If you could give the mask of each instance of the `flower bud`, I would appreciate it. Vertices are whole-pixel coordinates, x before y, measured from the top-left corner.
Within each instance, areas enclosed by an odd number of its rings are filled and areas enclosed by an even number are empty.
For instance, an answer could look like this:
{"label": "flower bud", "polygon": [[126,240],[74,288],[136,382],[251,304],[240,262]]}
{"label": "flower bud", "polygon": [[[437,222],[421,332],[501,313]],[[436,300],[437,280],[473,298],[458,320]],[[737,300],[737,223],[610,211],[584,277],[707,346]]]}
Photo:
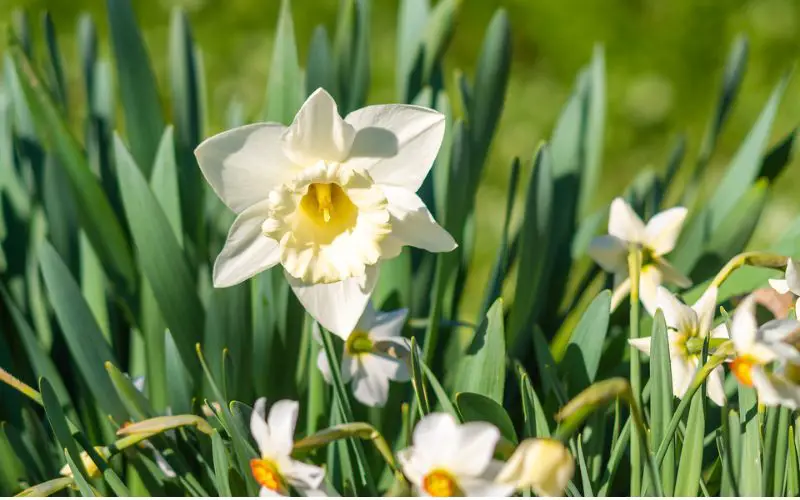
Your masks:
{"label": "flower bud", "polygon": [[[86,451],[82,451],[80,455],[85,470],[90,478],[95,478],[100,476],[100,472],[98,467],[94,462]],[[96,446],[94,448],[97,454],[104,459],[108,459],[109,454],[106,448],[102,446]],[[73,473],[68,463],[60,469],[60,475],[67,477],[72,477]]]}
{"label": "flower bud", "polygon": [[561,442],[553,439],[527,439],[521,443],[496,478],[497,482],[515,484],[517,489],[530,488],[539,496],[562,496],[569,481],[574,476],[574,461],[570,453]]}

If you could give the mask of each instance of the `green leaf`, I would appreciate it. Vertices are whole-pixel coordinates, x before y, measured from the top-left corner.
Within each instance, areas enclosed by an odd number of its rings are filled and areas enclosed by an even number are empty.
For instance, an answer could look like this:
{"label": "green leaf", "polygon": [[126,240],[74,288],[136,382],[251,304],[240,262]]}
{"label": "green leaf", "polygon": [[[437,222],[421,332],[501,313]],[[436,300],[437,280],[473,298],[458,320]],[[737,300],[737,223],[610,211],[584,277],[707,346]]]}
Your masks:
{"label": "green leaf", "polygon": [[289,125],[292,121],[302,102],[303,82],[298,60],[291,10],[291,0],[282,0],[274,42],[273,51],[268,78],[265,117],[266,121],[272,121]]}
{"label": "green leaf", "polygon": [[493,400],[485,396],[479,394],[467,392],[461,392],[456,394],[456,404],[459,411],[465,422],[478,421],[488,422],[496,426],[503,437],[516,444],[518,442],[515,430],[512,421],[502,406]]}
{"label": "green leaf", "polygon": [[[118,397],[111,381],[103,368],[106,361],[117,362],[101,332],[76,283],[63,262],[51,245],[44,243],[40,249],[38,257],[50,300],[62,330],[67,346],[76,365],[103,411],[109,414],[118,422],[125,422],[128,417],[127,411]],[[48,382],[48,386],[52,391],[52,387]]]}
{"label": "green leaf", "polygon": [[26,464],[23,463],[22,450],[16,450],[7,435],[10,425],[7,421],[0,424],[0,460],[2,460],[3,466],[0,470],[0,493],[8,496],[18,493],[21,488],[21,483],[27,482],[31,482],[29,475],[34,475],[34,469],[26,469]]}
{"label": "green leaf", "polygon": [[132,381],[110,362],[105,362],[105,368],[119,397],[125,406],[130,416],[137,421],[146,419],[156,415],[146,397],[133,385]]}
{"label": "green leaf", "polygon": [[311,95],[317,88],[324,88],[332,95],[337,95],[335,74],[332,62],[332,50],[327,31],[323,25],[318,25],[313,32],[306,63],[306,95]]}
{"label": "green leaf", "polygon": [[397,98],[402,102],[411,102],[419,91],[421,87],[422,76],[420,67],[422,54],[422,41],[426,32],[420,28],[427,25],[430,8],[430,0],[401,0],[399,4],[396,53],[396,67],[395,71]]}
{"label": "green leaf", "polygon": [[456,391],[463,392],[473,392],[487,397],[502,405],[503,400],[506,374],[505,339],[503,320],[503,299],[497,299],[489,310],[485,319],[477,329],[474,337],[459,367],[459,372],[454,386]]}
{"label": "green leaf", "polygon": [[786,475],[787,479],[786,484],[786,496],[791,497],[797,497],[800,493],[800,461],[798,461],[798,455],[794,432],[796,426],[792,425],[788,430],[788,446],[789,450],[788,454]]}
{"label": "green leaf", "polygon": [[130,0],[106,0],[113,49],[116,62],[117,75],[128,140],[131,145],[131,151],[136,163],[143,173],[145,178],[149,178],[158,147],[165,125],[156,81]]}
{"label": "green leaf", "polygon": [[764,496],[783,496],[784,481],[786,477],[786,467],[789,442],[788,435],[790,416],[790,409],[781,407],[769,407],[766,413],[766,423],[764,433],[764,450],[768,450],[763,455],[764,460],[763,467],[764,489]]}
{"label": "green leaf", "polygon": [[576,439],[577,445],[579,470],[580,472],[582,483],[582,491],[584,496],[590,497],[594,497],[591,481],[591,477],[586,464],[586,460],[584,455],[582,441],[583,443],[583,435],[581,435]]}
{"label": "green leaf", "polygon": [[229,466],[227,452],[223,441],[218,431],[214,430],[212,434],[212,446],[214,470],[214,478],[219,496],[231,496],[231,490],[229,482]]}
{"label": "green leaf", "polygon": [[561,365],[561,370],[566,373],[567,382],[571,393],[576,394],[595,381],[607,334],[610,315],[611,294],[610,290],[604,290],[595,298],[587,309],[573,332],[567,347],[566,353]]}
{"label": "green leaf", "polygon": [[27,103],[33,113],[40,136],[47,139],[53,152],[59,159],[59,163],[67,171],[78,211],[79,220],[107,272],[124,286],[124,292],[132,292],[135,287],[135,272],[131,251],[121,226],[115,216],[109,202],[96,178],[91,171],[80,147],[72,135],[49,94],[42,85],[41,80],[19,48],[11,48],[15,70],[20,76]]}
{"label": "green leaf", "polygon": [[741,454],[736,456],[740,456],[740,466],[736,476],[738,481],[739,494],[743,496],[760,496],[763,492],[763,486],[761,454],[761,439],[757,397],[754,389],[738,384],[741,426],[745,429],[741,439]]}
{"label": "green leaf", "polygon": [[[77,485],[82,497],[93,497],[97,496],[94,491],[88,480],[83,472],[78,473],[73,473],[74,482]],[[79,466],[81,469],[83,465],[75,465],[80,463],[80,458],[76,460],[68,449],[63,449],[67,464],[72,471],[78,470]]]}
{"label": "green leaf", "polygon": [[155,159],[154,165],[149,184],[152,191],[168,220],[177,241],[181,246],[183,241],[183,231],[180,208],[181,198],[179,191],[179,182],[178,169],[175,156],[175,146],[172,125],[165,128]]}
{"label": "green leaf", "polygon": [[520,389],[525,427],[525,437],[538,437],[543,438],[552,436],[549,426],[543,407],[538,397],[531,384],[529,376],[521,365],[517,365],[517,372],[519,380]]}
{"label": "green leaf", "polygon": [[[423,84],[428,84],[433,76],[435,69],[439,64],[453,36],[458,17],[461,9],[462,0],[439,0],[428,17],[422,43],[423,53],[422,80]],[[416,14],[422,18],[420,14],[419,9]],[[417,25],[416,30],[423,25]],[[411,99],[415,96],[407,96]]]}
{"label": "green leaf", "polygon": [[431,412],[430,404],[428,398],[425,382],[421,366],[422,362],[419,355],[419,350],[416,343],[416,338],[411,338],[410,363],[410,369],[412,386],[415,396],[415,401],[421,417],[423,417]]}
{"label": "green leaf", "polygon": [[203,330],[204,318],[203,309],[196,292],[192,274],[168,220],[142,174],[120,139],[115,136],[115,156],[125,212],[138,252],[143,274],[148,280],[163,316],[174,338],[184,364],[191,370],[197,367],[197,360],[194,354],[194,346]]}
{"label": "green leaf", "polygon": [[125,484],[117,474],[109,467],[103,472],[103,476],[106,482],[111,488],[115,495],[119,497],[130,497],[131,493],[125,485]]}
{"label": "green leaf", "polygon": [[[667,431],[668,425],[673,413],[673,403],[672,380],[667,328],[662,311],[659,308],[654,319],[651,337],[650,368],[650,406],[651,448],[655,450],[659,449]],[[674,448],[671,443],[661,466],[662,487],[665,495],[672,496],[675,482],[675,461]]]}
{"label": "green leaf", "polygon": [[597,185],[600,180],[602,172],[602,160],[606,106],[605,58],[604,49],[601,45],[596,45],[593,54],[593,58],[587,73],[589,80],[589,105],[585,136],[585,163],[581,182],[578,206],[579,213],[583,216],[588,215],[592,208],[592,201],[598,190]]}
{"label": "green leaf", "polygon": [[675,488],[675,496],[697,496],[701,478],[702,471],[703,443],[705,422],[704,397],[705,387],[694,395],[690,406],[681,454],[678,466],[677,478]]}
{"label": "green leaf", "polygon": [[545,398],[549,394],[553,393],[556,397],[560,406],[566,404],[568,399],[557,373],[557,366],[554,360],[548,344],[541,329],[538,325],[534,325],[533,330],[533,343],[537,369],[540,370],[538,374],[543,386]]}
{"label": "green leaf", "polygon": [[66,108],[68,102],[67,91],[61,54],[57,42],[56,33],[51,14],[46,11],[43,18],[43,29],[46,43],[48,59],[47,60],[47,67],[53,92],[63,108]]}

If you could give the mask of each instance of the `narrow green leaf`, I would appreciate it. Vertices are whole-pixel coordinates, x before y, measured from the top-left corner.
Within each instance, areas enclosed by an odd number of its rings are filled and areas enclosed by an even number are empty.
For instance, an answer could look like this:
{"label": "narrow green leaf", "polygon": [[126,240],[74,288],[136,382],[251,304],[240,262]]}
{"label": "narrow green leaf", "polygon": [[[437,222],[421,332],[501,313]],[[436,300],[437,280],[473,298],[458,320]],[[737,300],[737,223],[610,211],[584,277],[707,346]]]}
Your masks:
{"label": "narrow green leaf", "polygon": [[67,346],[78,369],[104,412],[108,413],[118,422],[125,422],[128,416],[127,411],[118,397],[112,383],[103,368],[105,361],[117,363],[91,312],[85,302],[78,286],[65,265],[54,249],[48,243],[44,243],[39,252],[39,260],[50,300],[62,330]]}
{"label": "narrow green leaf", "polygon": [[[82,497],[93,497],[97,496],[94,490],[83,472],[78,473],[73,473],[74,482],[77,485]],[[80,463],[80,459],[76,460],[68,449],[63,449],[67,464],[72,471],[78,470],[78,468],[82,468],[82,465],[76,465]]]}
{"label": "narrow green leaf", "polygon": [[291,123],[302,102],[302,94],[304,87],[298,60],[291,10],[291,0],[282,0],[275,37],[267,87],[265,120],[287,124]]}
{"label": "narrow green leaf", "polygon": [[9,423],[3,421],[0,425],[0,460],[2,460],[3,466],[0,470],[0,493],[10,496],[19,492],[25,482],[31,482],[30,476],[34,475],[34,470],[29,468],[26,472],[26,464],[23,463],[22,450],[18,450],[13,446],[8,437]]}
{"label": "narrow green leaf", "polygon": [[107,198],[90,169],[82,152],[48,93],[44,88],[39,77],[19,48],[12,48],[11,52],[16,70],[20,77],[28,106],[31,108],[40,135],[46,138],[55,155],[59,158],[60,164],[67,172],[75,199],[80,222],[108,273],[122,282],[125,292],[132,292],[135,287],[135,274],[132,255],[121,226],[115,216]]}
{"label": "narrow green leaf", "polygon": [[739,482],[739,494],[743,496],[760,496],[763,492],[764,481],[762,477],[761,442],[757,397],[754,389],[738,385],[739,394],[740,418],[744,432],[742,436],[740,460],[740,466],[736,476]]}
{"label": "narrow green leaf", "polygon": [[[655,450],[659,449],[667,431],[668,425],[673,413],[673,403],[672,380],[667,328],[662,311],[659,308],[654,319],[651,337],[650,368],[650,406],[651,448]],[[672,496],[675,483],[675,459],[673,443],[670,445],[661,466],[662,487],[665,495]]]}
{"label": "narrow green leaf", "polygon": [[131,0],[106,0],[113,49],[116,62],[117,78],[124,115],[127,135],[133,157],[146,178],[149,178],[153,163],[165,124],[156,82],[144,42],[137,24]]}
{"label": "narrow green leaf", "polygon": [[579,435],[576,440],[577,444],[577,455],[579,467],[579,471],[581,476],[582,492],[584,496],[590,497],[594,497],[591,481],[591,477],[586,464],[586,459],[584,455],[582,441],[583,443],[583,435]]}
{"label": "narrow green leaf", "polygon": [[595,381],[607,334],[610,315],[611,294],[610,290],[603,290],[591,303],[573,332],[568,345],[565,356],[561,364],[562,372],[565,372],[568,385],[571,394],[576,394]]}
{"label": "narrow green leaf", "polygon": [[172,126],[167,126],[162,137],[156,156],[149,184],[153,194],[158,201],[167,219],[175,237],[179,245],[183,246],[183,228],[181,216],[181,196],[179,192],[179,177],[175,154],[175,146]]}
{"label": "narrow green leaf", "polygon": [[496,426],[499,430],[502,436],[513,443],[517,443],[518,441],[512,421],[502,406],[493,400],[485,396],[479,394],[467,392],[460,392],[456,394],[456,404],[459,411],[465,422],[476,421],[483,421],[488,422]]}
{"label": "narrow green leaf", "polygon": [[143,273],[149,282],[162,314],[174,337],[184,364],[191,370],[197,367],[197,359],[194,354],[194,347],[203,329],[204,319],[203,308],[196,293],[192,274],[168,220],[142,174],[120,139],[115,137],[115,157],[126,216],[139,253],[139,258]]}
{"label": "narrow green leaf", "polygon": [[397,98],[402,102],[411,102],[419,91],[421,87],[422,77],[421,73],[422,51],[422,41],[425,34],[421,27],[427,25],[428,18],[430,11],[430,0],[401,0],[399,4],[396,53],[396,66],[395,73]]}
{"label": "narrow green leaf", "polygon": [[605,58],[604,49],[601,45],[595,45],[593,53],[593,57],[587,73],[589,80],[589,104],[585,138],[585,164],[581,182],[578,209],[582,216],[588,215],[592,208],[592,201],[597,192],[597,185],[601,178],[606,106]]}
{"label": "narrow green leaf", "polygon": [[457,392],[473,392],[487,397],[502,405],[503,400],[506,374],[505,335],[503,321],[503,299],[497,299],[487,313],[485,319],[477,329],[475,335],[462,360],[454,387]]}
{"label": "narrow green leaf", "polygon": [[306,95],[309,95],[319,88],[324,88],[332,95],[337,95],[335,74],[332,60],[332,50],[327,31],[323,25],[318,25],[313,32],[306,63]]}
{"label": "narrow green leaf", "polygon": [[103,472],[103,476],[106,482],[111,488],[115,495],[119,497],[130,497],[131,493],[122,480],[116,473],[113,469],[109,467]]}
{"label": "narrow green leaf", "polygon": [[56,99],[65,110],[69,101],[67,94],[67,89],[66,85],[62,59],[60,50],[58,46],[55,28],[51,14],[45,11],[43,18],[43,28],[48,57],[47,62],[47,68],[53,93]]}
{"label": "narrow green leaf", "polygon": [[431,412],[430,404],[428,399],[426,387],[421,365],[422,363],[419,354],[419,350],[416,343],[416,338],[412,336],[411,343],[410,366],[412,387],[414,391],[416,399],[416,405],[420,412],[420,416],[423,417]]}
{"label": "narrow green leaf", "polygon": [[154,416],[155,414],[149,402],[139,390],[134,386],[132,381],[115,366],[110,362],[105,362],[105,368],[119,397],[125,406],[130,416],[136,420],[143,420]]}
{"label": "narrow green leaf", "polygon": [[793,424],[788,431],[788,455],[786,473],[787,480],[786,483],[786,496],[793,497],[800,495],[800,461],[798,461],[798,455],[794,431],[795,427]]}
{"label": "narrow green leaf", "polygon": [[213,460],[215,476],[215,482],[219,496],[232,496],[229,480],[229,466],[227,452],[223,441],[218,431],[214,430],[212,434],[212,444]]}
{"label": "narrow green leaf", "polygon": [[[423,64],[422,69],[422,81],[425,85],[430,82],[436,67],[440,62],[454,34],[456,24],[463,0],[440,0],[429,13],[422,43]],[[415,28],[419,30],[419,25]]]}
{"label": "narrow green leaf", "polygon": [[517,372],[519,380],[525,426],[525,437],[538,437],[542,438],[551,436],[549,425],[541,403],[531,384],[529,377],[521,365],[517,365]]}
{"label": "narrow green leaf", "polygon": [[696,393],[692,400],[689,411],[683,445],[679,462],[675,487],[675,496],[697,496],[702,472],[703,442],[705,422],[704,399],[704,389]]}

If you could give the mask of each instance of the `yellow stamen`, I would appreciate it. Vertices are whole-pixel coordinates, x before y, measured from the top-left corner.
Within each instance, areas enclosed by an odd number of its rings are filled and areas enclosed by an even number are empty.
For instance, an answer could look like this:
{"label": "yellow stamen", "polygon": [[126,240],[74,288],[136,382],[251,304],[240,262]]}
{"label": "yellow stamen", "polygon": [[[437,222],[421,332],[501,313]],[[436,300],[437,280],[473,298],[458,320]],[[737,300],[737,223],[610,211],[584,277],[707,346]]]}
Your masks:
{"label": "yellow stamen", "polygon": [[731,371],[740,383],[751,388],[753,384],[752,377],[752,368],[757,362],[755,359],[749,356],[740,356],[731,361],[730,366]]}
{"label": "yellow stamen", "polygon": [[323,219],[326,223],[330,221],[333,210],[332,192],[330,184],[314,184],[310,187],[315,189],[316,199],[319,212],[322,213]]}
{"label": "yellow stamen", "polygon": [[250,463],[252,474],[259,485],[269,490],[283,494],[287,491],[282,477],[276,465],[271,461],[263,459],[251,459]]}
{"label": "yellow stamen", "polygon": [[432,497],[446,497],[463,496],[463,492],[460,490],[453,477],[449,472],[441,469],[435,469],[428,474],[423,478],[422,485],[423,489]]}
{"label": "yellow stamen", "polygon": [[353,355],[357,355],[372,352],[374,345],[367,332],[359,330],[354,330],[346,340],[345,349],[348,354]]}

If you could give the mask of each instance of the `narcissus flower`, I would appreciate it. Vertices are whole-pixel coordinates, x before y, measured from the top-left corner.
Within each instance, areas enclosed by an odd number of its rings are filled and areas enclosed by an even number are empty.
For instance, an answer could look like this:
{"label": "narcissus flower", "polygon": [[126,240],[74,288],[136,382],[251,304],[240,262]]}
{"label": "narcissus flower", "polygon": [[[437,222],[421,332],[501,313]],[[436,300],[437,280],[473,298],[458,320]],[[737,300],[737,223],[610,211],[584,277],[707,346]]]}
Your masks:
{"label": "narcissus flower", "polygon": [[[390,381],[405,382],[409,380],[408,357],[410,353],[410,344],[408,339],[402,337],[402,330],[408,311],[404,309],[384,313],[375,311],[370,301],[353,331],[345,339],[345,345],[341,362],[341,372],[344,383],[350,382],[355,398],[367,406],[383,407],[387,401]],[[316,363],[328,384],[333,382],[327,357],[324,351],[320,351]],[[313,335],[319,340],[320,333],[315,322]]]}
{"label": "narcissus flower", "polygon": [[520,443],[497,477],[497,481],[504,484],[513,483],[516,489],[532,488],[537,496],[562,496],[569,481],[573,478],[575,467],[573,457],[561,442],[553,439],[528,439]]}
{"label": "narcissus flower", "polygon": [[255,403],[250,422],[251,432],[258,445],[260,458],[251,460],[250,464],[252,473],[256,481],[261,485],[260,496],[290,496],[290,486],[302,494],[310,496],[321,496],[320,488],[324,478],[324,472],[322,468],[291,459],[291,454],[294,444],[294,433],[299,406],[296,401],[282,400],[273,404],[265,421],[266,398],[259,398]]}
{"label": "narcissus flower", "polygon": [[515,484],[496,482],[497,476],[503,464],[493,459],[494,450],[500,437],[498,429],[493,425],[482,422],[472,422],[459,425],[451,415],[443,413],[431,413],[423,418],[413,430],[413,446],[397,453],[404,474],[413,485],[416,493],[425,496],[443,497],[462,496],[507,496],[514,492]]}
{"label": "narcissus flower", "polygon": [[800,354],[794,346],[800,333],[800,322],[793,320],[772,320],[758,327],[755,313],[755,299],[751,295],[741,303],[734,313],[731,325],[731,335],[736,354],[730,364],[731,371],[741,384],[755,388],[761,403],[767,406],[781,405],[794,409],[800,408]]}
{"label": "narcissus flower", "polygon": [[455,240],[437,223],[416,193],[427,175],[438,152],[444,133],[444,115],[431,109],[407,105],[370,106],[353,112],[342,119],[331,96],[320,88],[307,99],[289,127],[274,123],[260,123],[229,130],[205,140],[194,152],[205,177],[222,201],[237,214],[225,245],[214,265],[213,280],[216,287],[232,286],[280,263],[295,294],[309,313],[326,328],[342,336],[351,333],[377,281],[379,262],[398,256],[403,246],[413,246],[437,253],[455,249]]}
{"label": "narcissus flower", "polygon": [[684,207],[671,208],[653,216],[646,225],[625,200],[616,197],[611,204],[608,228],[608,235],[600,236],[593,239],[588,250],[589,255],[606,271],[614,274],[615,290],[612,299],[612,310],[616,308],[622,300],[630,291],[630,281],[628,275],[627,255],[631,244],[639,245],[642,251],[642,265],[640,274],[639,293],[643,305],[651,315],[656,311],[656,289],[663,283],[671,283],[683,288],[691,285],[691,280],[682,274],[663,257],[673,250],[688,212]]}
{"label": "narcissus flower", "polygon": [[[770,279],[769,283],[777,292],[782,294],[791,293],[795,296],[800,297],[800,273],[798,273],[798,262],[790,258],[786,267],[784,279]],[[800,311],[800,298],[798,298],[795,309],[795,312]]]}
{"label": "narcissus flower", "polygon": [[[727,338],[727,330],[723,327],[711,330],[714,316],[718,289],[712,286],[690,307],[682,303],[671,293],[661,286],[657,290],[656,308],[662,310],[668,330],[668,337],[673,393],[677,398],[682,398],[688,389],[700,363],[700,355],[697,349],[690,348],[688,342],[695,341],[702,349],[702,343],[707,336],[714,338]],[[724,370],[718,366],[707,378],[707,392],[712,401],[721,406],[725,403],[725,394],[723,384]],[[632,346],[649,355],[651,347],[651,337],[628,340]]]}

